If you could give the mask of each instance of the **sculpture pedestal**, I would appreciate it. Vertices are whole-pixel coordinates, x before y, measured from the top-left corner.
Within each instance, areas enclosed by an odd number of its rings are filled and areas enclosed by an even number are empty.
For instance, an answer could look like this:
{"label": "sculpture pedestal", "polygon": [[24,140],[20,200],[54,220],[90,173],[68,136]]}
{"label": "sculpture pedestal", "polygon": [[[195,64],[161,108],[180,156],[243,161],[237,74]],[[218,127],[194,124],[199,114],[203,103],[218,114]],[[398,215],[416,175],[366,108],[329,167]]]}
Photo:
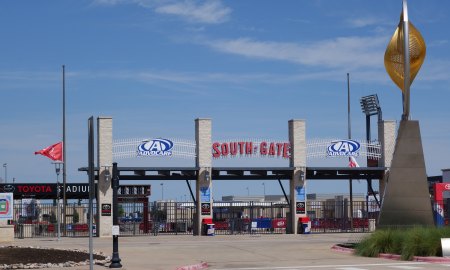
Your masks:
{"label": "sculpture pedestal", "polygon": [[402,120],[400,126],[390,170],[385,177],[386,185],[378,225],[378,227],[399,227],[419,225],[428,226],[434,226],[433,214],[431,204],[422,145],[420,132],[419,121]]}

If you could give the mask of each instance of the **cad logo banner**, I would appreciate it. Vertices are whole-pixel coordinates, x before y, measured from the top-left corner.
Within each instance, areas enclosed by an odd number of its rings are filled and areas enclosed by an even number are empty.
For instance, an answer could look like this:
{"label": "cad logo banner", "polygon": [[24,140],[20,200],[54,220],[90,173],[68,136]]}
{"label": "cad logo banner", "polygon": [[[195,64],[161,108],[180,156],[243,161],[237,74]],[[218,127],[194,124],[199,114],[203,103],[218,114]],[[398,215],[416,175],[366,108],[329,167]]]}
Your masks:
{"label": "cad logo banner", "polygon": [[137,155],[140,156],[172,156],[172,149],[174,145],[174,144],[171,140],[159,138],[157,139],[156,139],[145,141],[141,144],[138,147]]}
{"label": "cad logo banner", "polygon": [[327,151],[327,155],[331,157],[340,157],[359,156],[360,144],[359,142],[352,140],[340,140],[338,141],[334,141],[328,146]]}

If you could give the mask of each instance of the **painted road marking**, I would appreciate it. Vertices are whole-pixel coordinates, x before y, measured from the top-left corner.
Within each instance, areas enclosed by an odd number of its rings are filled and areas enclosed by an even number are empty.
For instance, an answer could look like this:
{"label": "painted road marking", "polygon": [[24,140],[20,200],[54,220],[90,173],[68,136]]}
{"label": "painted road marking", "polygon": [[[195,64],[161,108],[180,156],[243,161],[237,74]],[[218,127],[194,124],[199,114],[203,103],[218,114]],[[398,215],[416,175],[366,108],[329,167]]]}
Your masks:
{"label": "painted road marking", "polygon": [[335,269],[342,270],[368,270],[364,268],[362,268],[348,267],[346,268],[337,268]]}
{"label": "painted road marking", "polygon": [[417,269],[423,269],[423,267],[407,266],[389,266],[389,268],[404,269],[412,269],[410,270]]}
{"label": "painted road marking", "polygon": [[[342,269],[348,270],[352,269],[362,270],[367,268],[358,268],[361,267],[383,267],[404,266],[421,265],[425,266],[426,265],[431,265],[424,262],[407,262],[403,263],[386,263],[370,264],[348,265],[324,265],[304,266],[300,266],[278,267],[255,267],[233,268],[211,268],[217,270],[291,270],[314,269],[321,269],[319,268],[328,269],[339,269],[344,270]],[[415,267],[413,268],[402,268],[405,269],[422,269],[424,268]]]}

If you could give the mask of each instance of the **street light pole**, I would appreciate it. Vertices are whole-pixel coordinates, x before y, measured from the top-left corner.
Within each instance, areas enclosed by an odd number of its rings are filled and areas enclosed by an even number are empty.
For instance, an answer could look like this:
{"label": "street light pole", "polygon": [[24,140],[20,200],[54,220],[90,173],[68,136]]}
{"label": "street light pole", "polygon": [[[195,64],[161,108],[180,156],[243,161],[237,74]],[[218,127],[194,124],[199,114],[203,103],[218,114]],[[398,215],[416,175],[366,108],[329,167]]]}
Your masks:
{"label": "street light pole", "polygon": [[162,193],[161,199],[163,202],[164,198],[164,184],[162,183],[160,183],[161,187],[161,195]]}
{"label": "street light pole", "polygon": [[3,165],[5,173],[5,183],[7,183],[7,163],[4,163]]}
{"label": "street light pole", "polygon": [[62,174],[63,178],[63,216],[64,232],[64,236],[66,236],[66,206],[67,202],[66,193],[66,173],[67,169],[66,148],[66,119],[65,92],[65,65],[62,65],[62,97],[62,110],[63,117],[62,121],[63,129],[63,150],[62,148],[63,156],[63,170]]}
{"label": "street light pole", "polygon": [[265,183],[264,182],[262,183],[263,187],[263,194],[265,198],[266,192],[265,187]]}

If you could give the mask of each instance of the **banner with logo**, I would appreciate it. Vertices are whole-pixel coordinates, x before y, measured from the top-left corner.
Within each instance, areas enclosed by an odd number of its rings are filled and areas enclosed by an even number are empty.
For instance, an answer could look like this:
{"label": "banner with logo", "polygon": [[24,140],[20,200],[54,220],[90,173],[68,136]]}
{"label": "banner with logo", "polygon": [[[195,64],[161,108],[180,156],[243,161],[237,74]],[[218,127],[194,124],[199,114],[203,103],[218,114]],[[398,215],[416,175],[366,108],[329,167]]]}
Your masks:
{"label": "banner with logo", "polygon": [[200,187],[200,190],[201,202],[210,202],[210,188],[207,186],[202,186],[204,187]]}
{"label": "banner with logo", "polygon": [[5,220],[13,219],[13,194],[11,193],[0,193],[0,220]]}
{"label": "banner with logo", "polygon": [[211,215],[211,204],[209,203],[201,203],[201,215]]}

